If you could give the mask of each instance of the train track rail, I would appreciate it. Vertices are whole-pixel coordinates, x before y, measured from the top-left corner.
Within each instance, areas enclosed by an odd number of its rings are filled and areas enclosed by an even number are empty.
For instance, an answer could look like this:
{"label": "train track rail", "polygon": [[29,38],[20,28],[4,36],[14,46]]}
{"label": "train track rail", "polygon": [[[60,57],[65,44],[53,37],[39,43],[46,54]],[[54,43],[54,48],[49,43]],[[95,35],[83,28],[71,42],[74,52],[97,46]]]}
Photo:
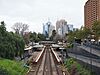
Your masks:
{"label": "train track rail", "polygon": [[63,75],[63,74],[59,66],[58,62],[51,49],[50,46],[47,46],[44,50],[44,52],[40,60],[37,64],[33,64],[32,67],[33,70],[34,68],[33,72],[28,72],[30,73],[26,75]]}
{"label": "train track rail", "polygon": [[51,65],[52,63],[51,64],[50,53],[50,49],[48,48],[47,47],[46,52],[45,61],[43,69],[45,69],[43,71],[43,75],[52,75],[52,69]]}

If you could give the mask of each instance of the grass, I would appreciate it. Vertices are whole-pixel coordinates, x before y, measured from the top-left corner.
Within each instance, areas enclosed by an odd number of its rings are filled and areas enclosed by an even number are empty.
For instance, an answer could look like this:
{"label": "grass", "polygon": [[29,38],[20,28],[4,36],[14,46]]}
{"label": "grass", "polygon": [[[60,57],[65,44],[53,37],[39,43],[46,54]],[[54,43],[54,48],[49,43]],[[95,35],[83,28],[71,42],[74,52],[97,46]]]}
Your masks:
{"label": "grass", "polygon": [[[25,75],[28,69],[28,68],[23,67],[23,63],[21,62],[12,60],[4,59],[1,58],[0,61],[0,69],[5,72],[9,74],[4,74],[7,75]],[[3,73],[2,75],[4,75]],[[0,75],[1,75],[1,74],[0,73]]]}
{"label": "grass", "polygon": [[77,74],[75,75],[79,74],[77,75],[90,75],[90,71],[89,70],[85,68],[81,65],[74,59],[72,58],[68,58],[65,62],[65,66],[68,70],[70,73],[71,74],[74,72]]}

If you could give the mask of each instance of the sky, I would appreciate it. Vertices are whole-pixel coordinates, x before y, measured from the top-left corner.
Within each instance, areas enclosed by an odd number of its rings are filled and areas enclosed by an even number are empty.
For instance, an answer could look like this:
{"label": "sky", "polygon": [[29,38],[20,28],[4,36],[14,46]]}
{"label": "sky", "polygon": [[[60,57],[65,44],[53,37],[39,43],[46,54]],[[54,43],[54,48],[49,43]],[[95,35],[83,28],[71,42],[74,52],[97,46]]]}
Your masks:
{"label": "sky", "polygon": [[66,20],[68,24],[73,24],[75,28],[80,28],[83,24],[84,26],[84,8],[85,2],[88,0],[0,0],[0,21],[5,21],[6,25],[8,31],[12,31],[12,28],[11,27],[17,22],[21,22],[29,25],[29,31],[33,31],[42,33],[43,29],[43,23],[46,23],[48,20],[49,19],[55,27],[56,25],[56,21],[61,19],[65,19]]}

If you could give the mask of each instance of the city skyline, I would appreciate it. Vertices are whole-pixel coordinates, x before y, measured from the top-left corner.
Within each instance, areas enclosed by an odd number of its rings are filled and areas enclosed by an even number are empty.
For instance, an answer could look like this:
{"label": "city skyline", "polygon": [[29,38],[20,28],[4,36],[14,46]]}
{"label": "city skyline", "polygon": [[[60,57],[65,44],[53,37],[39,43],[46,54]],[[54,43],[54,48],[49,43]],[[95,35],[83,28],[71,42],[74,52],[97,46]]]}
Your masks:
{"label": "city skyline", "polygon": [[69,23],[67,24],[72,24],[76,26],[73,26],[78,28],[82,26],[83,24],[84,26],[84,8],[85,2],[88,0],[81,1],[83,0],[78,0],[74,2],[72,0],[68,1],[70,0],[65,1],[67,0],[47,0],[49,1],[45,0],[33,0],[35,1],[30,0],[30,2],[26,0],[16,0],[18,1],[11,0],[7,1],[9,0],[0,0],[0,10],[1,8],[0,15],[0,21],[4,20],[6,24],[6,26],[8,31],[12,30],[11,27],[12,27],[14,23],[19,22],[25,23],[29,25],[30,26],[29,29],[30,31],[41,32],[42,32],[42,25],[43,27],[42,23],[44,23],[48,21],[48,17],[54,26],[56,25],[56,21],[60,19],[64,19]]}

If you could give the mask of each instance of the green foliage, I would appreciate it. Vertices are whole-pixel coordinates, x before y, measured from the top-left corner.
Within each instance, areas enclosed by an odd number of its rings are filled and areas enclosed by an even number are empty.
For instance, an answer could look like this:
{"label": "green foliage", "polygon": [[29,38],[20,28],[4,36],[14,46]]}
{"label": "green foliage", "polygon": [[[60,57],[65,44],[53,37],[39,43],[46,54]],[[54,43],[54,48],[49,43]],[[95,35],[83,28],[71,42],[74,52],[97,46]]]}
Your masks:
{"label": "green foliage", "polygon": [[83,39],[87,38],[89,34],[92,34],[90,30],[91,29],[88,29],[84,27],[82,27],[82,28],[73,32],[70,32],[67,37],[68,37],[68,42],[73,42],[75,38],[82,39]]}
{"label": "green foliage", "polygon": [[68,43],[66,48],[73,48],[73,44],[69,43]]}
{"label": "green foliage", "polygon": [[[22,66],[24,64],[22,62],[18,62],[6,59],[0,59],[0,75],[21,75],[25,75],[28,69],[29,68],[26,68]],[[1,74],[1,73],[2,73],[3,74]]]}
{"label": "green foliage", "polygon": [[54,41],[54,37],[56,36],[56,30],[53,30],[52,33],[51,37],[50,35],[50,40]]}
{"label": "green foliage", "polygon": [[76,63],[75,62],[73,58],[69,58],[71,59],[67,59],[65,63],[66,68],[70,71],[71,69],[72,64]]}
{"label": "green foliage", "polygon": [[0,75],[10,75],[8,71],[2,67],[0,67]]}
{"label": "green foliage", "polygon": [[84,28],[83,28],[79,30],[76,35],[76,38],[83,39],[87,38],[90,33],[91,35],[91,33],[90,29]]}
{"label": "green foliage", "polygon": [[68,37],[67,41],[69,42],[73,42],[74,40],[75,34],[77,33],[73,32],[70,32],[67,37]]}
{"label": "green foliage", "polygon": [[30,41],[38,42],[39,41],[44,41],[46,38],[43,34],[39,33],[38,34],[35,32],[31,33],[30,34]]}
{"label": "green foliage", "polygon": [[37,34],[38,38],[38,41],[44,41],[45,40],[45,36],[43,34],[39,33]]}
{"label": "green foliage", "polygon": [[100,37],[100,21],[95,21],[97,22],[94,22],[92,29],[94,34],[95,34],[96,37]]}
{"label": "green foliage", "polygon": [[24,41],[22,37],[12,32],[7,32],[6,29],[5,24],[1,22],[0,29],[0,57],[11,59],[12,59],[16,56],[21,56],[23,54],[24,48]]}
{"label": "green foliage", "polygon": [[85,68],[79,64],[79,63],[74,60],[76,59],[70,58],[65,61],[65,66],[68,70],[71,74],[72,73],[74,69],[74,72],[76,69],[76,73],[80,75],[90,75],[90,71]]}
{"label": "green foliage", "polygon": [[36,40],[37,36],[37,33],[33,32],[34,33],[30,33],[30,40],[32,41]]}

